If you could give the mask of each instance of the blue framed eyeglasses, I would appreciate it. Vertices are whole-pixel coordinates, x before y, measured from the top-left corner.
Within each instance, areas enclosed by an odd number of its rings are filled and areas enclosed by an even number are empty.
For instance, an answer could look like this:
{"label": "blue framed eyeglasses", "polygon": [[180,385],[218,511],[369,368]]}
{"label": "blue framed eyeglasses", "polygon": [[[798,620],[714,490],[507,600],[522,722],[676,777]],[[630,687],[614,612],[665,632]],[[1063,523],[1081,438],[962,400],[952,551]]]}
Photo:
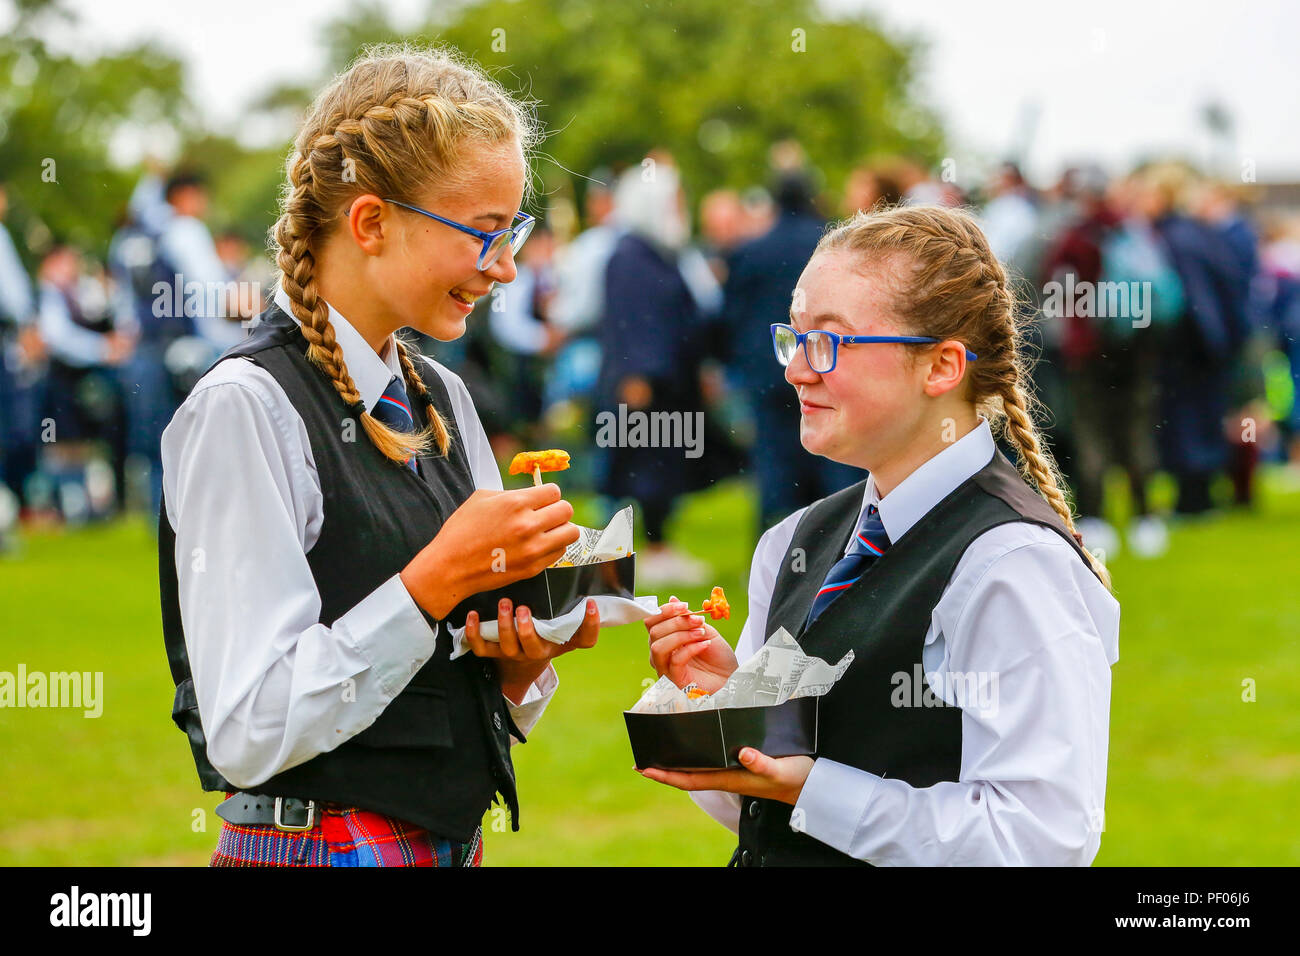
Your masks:
{"label": "blue framed eyeglasses", "polygon": [[[882,336],[842,335],[824,330],[811,330],[801,334],[788,324],[776,323],[770,325],[776,359],[782,367],[787,366],[798,348],[802,345],[806,359],[811,369],[821,375],[835,370],[840,344],[877,343],[898,343],[911,344],[934,343],[942,340],[933,337],[919,336]],[[969,361],[975,361],[978,356],[968,348],[965,355]]]}
{"label": "blue framed eyeglasses", "polygon": [[512,255],[516,254],[535,226],[537,218],[521,212],[516,213],[513,224],[508,228],[491,232],[485,232],[437,215],[421,208],[392,199],[384,200],[435,220],[482,240],[483,245],[477,261],[478,271],[485,271],[497,262],[507,245],[511,248]]}

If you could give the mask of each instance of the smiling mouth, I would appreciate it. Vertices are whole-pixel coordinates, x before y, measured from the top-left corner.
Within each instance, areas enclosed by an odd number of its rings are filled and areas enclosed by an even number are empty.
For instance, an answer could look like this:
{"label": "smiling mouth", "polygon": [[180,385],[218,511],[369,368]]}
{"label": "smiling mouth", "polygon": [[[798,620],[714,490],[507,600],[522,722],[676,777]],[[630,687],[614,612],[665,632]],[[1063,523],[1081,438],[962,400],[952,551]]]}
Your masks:
{"label": "smiling mouth", "polygon": [[454,298],[461,302],[472,306],[481,296],[477,294],[470,293],[459,290],[451,290],[449,294]]}

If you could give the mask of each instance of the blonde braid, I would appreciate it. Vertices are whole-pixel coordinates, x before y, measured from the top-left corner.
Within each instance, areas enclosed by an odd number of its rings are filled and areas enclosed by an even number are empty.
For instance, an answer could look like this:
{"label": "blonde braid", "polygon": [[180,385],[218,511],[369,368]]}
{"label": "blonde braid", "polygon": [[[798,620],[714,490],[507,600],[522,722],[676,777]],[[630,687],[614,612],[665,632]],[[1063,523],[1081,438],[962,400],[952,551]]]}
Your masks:
{"label": "blonde braid", "polygon": [[408,346],[401,338],[394,336],[393,340],[400,359],[408,389],[412,394],[424,399],[427,414],[434,439],[441,455],[446,455],[450,445],[450,432],[447,424],[433,404],[432,398],[422,377],[417,371]]}
{"label": "blonde braid", "polygon": [[424,400],[429,424],[416,434],[398,432],[369,415],[348,370],[329,318],[329,308],[317,291],[314,248],[337,229],[341,214],[359,195],[372,194],[411,203],[428,186],[453,187],[463,173],[459,161],[462,146],[471,141],[493,144],[516,142],[526,153],[541,135],[528,104],[517,102],[479,68],[449,49],[429,50],[407,45],[373,46],[319,95],[304,121],[287,164],[287,183],[281,199],[281,215],[271,233],[283,286],[308,344],[307,358],[324,373],[342,399],[358,417],[370,441],[389,459],[399,463],[437,447],[444,456],[450,447],[450,427],[437,410],[404,342],[393,336],[408,391]]}
{"label": "blonde braid", "polygon": [[368,438],[388,459],[403,465],[410,456],[427,450],[429,440],[420,434],[410,435],[392,429],[369,414],[349,372],[329,317],[329,305],[318,295],[314,273],[315,259],[300,224],[299,209],[310,203],[311,161],[298,159],[290,165],[291,194],[285,205],[285,212],[276,223],[275,233],[279,248],[277,263],[281,272],[280,282],[300,323],[301,332],[308,343],[306,357],[325,374],[345,404],[357,415]]}

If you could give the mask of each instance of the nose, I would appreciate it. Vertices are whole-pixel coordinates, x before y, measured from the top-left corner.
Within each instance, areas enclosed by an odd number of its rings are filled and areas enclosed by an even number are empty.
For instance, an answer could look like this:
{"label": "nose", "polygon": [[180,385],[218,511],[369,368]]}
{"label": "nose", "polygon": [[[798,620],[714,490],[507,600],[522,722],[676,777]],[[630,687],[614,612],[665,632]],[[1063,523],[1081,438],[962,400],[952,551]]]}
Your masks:
{"label": "nose", "polygon": [[515,265],[511,246],[507,243],[500,257],[487,269],[482,273],[493,280],[504,284],[512,282],[517,277],[517,269]]}
{"label": "nose", "polygon": [[817,382],[821,377],[820,373],[813,371],[807,360],[803,347],[795,348],[794,353],[784,370],[784,378],[790,384],[797,387],[802,384],[811,384]]}

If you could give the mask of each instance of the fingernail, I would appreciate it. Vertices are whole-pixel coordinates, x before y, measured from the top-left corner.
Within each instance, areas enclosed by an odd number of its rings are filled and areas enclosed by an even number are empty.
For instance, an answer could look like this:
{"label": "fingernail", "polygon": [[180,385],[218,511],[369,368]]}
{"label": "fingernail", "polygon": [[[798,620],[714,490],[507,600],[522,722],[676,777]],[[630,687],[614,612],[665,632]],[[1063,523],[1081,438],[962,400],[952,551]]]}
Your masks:
{"label": "fingernail", "polygon": [[478,624],[478,616],[476,611],[470,611],[467,616],[466,621],[467,624]]}
{"label": "fingernail", "polygon": [[509,613],[510,609],[510,603],[509,599],[504,599],[504,598],[499,601],[499,611],[505,613]]}
{"label": "fingernail", "polygon": [[588,600],[587,605],[587,613],[590,615],[594,614],[598,611],[594,600]]}
{"label": "fingernail", "polygon": [[691,619],[693,622],[702,624],[704,620],[703,616],[699,615],[692,615]]}
{"label": "fingernail", "polygon": [[518,618],[522,621],[526,621],[529,619],[530,613],[527,607],[521,607],[518,611]]}

